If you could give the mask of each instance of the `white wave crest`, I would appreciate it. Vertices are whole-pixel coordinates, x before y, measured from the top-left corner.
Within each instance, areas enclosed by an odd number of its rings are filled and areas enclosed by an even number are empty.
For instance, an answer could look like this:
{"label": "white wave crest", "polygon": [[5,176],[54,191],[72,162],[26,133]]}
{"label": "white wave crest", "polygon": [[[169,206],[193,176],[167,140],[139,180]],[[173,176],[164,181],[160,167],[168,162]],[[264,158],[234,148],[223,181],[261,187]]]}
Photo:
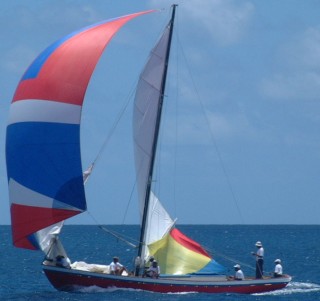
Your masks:
{"label": "white wave crest", "polygon": [[[144,290],[139,289],[127,288],[121,288],[115,287],[103,288],[96,286],[91,286],[87,287],[83,286],[73,286],[73,290],[74,292],[83,293],[104,293],[109,292],[109,293],[117,291],[129,291],[136,292],[140,291],[143,292]],[[197,292],[173,292],[171,293],[166,293],[169,295],[180,295],[193,294],[197,294]],[[151,293],[155,293],[151,291],[146,291],[146,292]]]}
{"label": "white wave crest", "polygon": [[88,286],[90,287],[82,286],[75,286],[73,287],[73,291],[74,291],[82,293],[99,293],[112,292],[121,290],[128,291],[140,291],[137,289],[125,288],[111,287],[107,288],[103,288],[96,286]]}
{"label": "white wave crest", "polygon": [[300,293],[319,292],[320,292],[320,285],[318,284],[312,283],[294,282],[290,282],[285,288],[278,290],[270,292],[254,294],[255,295],[286,295]]}

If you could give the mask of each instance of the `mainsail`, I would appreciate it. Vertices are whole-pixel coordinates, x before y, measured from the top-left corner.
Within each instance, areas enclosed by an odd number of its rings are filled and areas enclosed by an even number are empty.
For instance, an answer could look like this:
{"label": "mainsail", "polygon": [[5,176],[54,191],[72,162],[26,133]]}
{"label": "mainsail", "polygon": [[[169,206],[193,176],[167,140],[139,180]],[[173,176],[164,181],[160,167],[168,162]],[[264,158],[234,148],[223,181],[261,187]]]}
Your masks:
{"label": "mainsail", "polygon": [[96,65],[104,49],[116,32],[128,21],[140,15],[145,14],[152,11],[145,11],[98,23],[73,33],[59,40],[50,46],[40,54],[27,70],[19,83],[12,101],[7,129],[6,142],[6,155],[13,238],[14,246],[31,249],[42,249],[39,239],[45,233],[57,233],[57,231],[51,231],[49,227],[69,218],[86,210],[86,202],[80,152],[80,123],[82,106],[88,83]]}
{"label": "mainsail", "polygon": [[140,242],[139,254],[144,262],[148,256],[152,255],[160,261],[161,268],[161,272],[166,274],[177,274],[206,273],[217,274],[225,272],[225,268],[213,260],[209,254],[197,243],[184,235],[178,230],[173,228],[174,222],[166,211],[161,203],[151,190],[152,176],[161,116],[162,104],[163,100],[170,49],[175,12],[175,5],[174,5],[171,19],[153,50],[151,52],[148,60],[140,76],[135,97],[133,117],[133,129],[135,160],[142,228]]}
{"label": "mainsail", "polygon": [[[164,233],[160,232],[157,226],[155,230],[149,222],[159,218],[155,216],[156,211],[152,210],[153,205],[149,203],[154,200],[151,190],[152,173],[154,156],[157,142],[157,133],[160,120],[159,109],[161,113],[163,85],[165,81],[165,74],[169,46],[173,23],[171,20],[151,53],[138,82],[134,104],[133,117],[133,127],[134,149],[138,191],[139,196],[142,231],[140,240],[144,243],[140,244],[139,254],[145,260],[149,251],[144,247],[149,239],[150,235],[154,236],[156,232],[159,236],[151,240],[159,239],[170,229],[162,226]],[[169,228],[174,224],[171,218],[167,215],[169,219]],[[163,208],[158,199],[157,203]]]}

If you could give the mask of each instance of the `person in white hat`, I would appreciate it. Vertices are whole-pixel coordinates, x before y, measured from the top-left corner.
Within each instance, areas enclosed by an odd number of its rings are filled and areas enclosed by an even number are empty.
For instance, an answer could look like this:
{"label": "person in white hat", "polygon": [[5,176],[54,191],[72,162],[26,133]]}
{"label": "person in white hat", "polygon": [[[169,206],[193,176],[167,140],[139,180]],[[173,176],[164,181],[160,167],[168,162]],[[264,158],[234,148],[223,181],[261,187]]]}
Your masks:
{"label": "person in white hat", "polygon": [[283,269],[281,264],[281,260],[280,259],[276,259],[274,262],[275,264],[274,277],[282,277],[283,273]]}
{"label": "person in white hat", "polygon": [[110,264],[110,274],[117,275],[123,275],[121,274],[125,271],[128,272],[126,268],[119,262],[119,258],[117,257],[113,257],[113,261]]}
{"label": "person in white hat", "polygon": [[143,275],[143,277],[158,278],[159,278],[160,272],[160,267],[157,262],[157,261],[153,259],[152,261],[152,265],[147,269]]}
{"label": "person in white hat", "polygon": [[244,280],[245,276],[244,278],[244,273],[242,272],[241,267],[239,264],[235,264],[237,265],[234,265],[234,268],[235,272],[233,276],[228,276],[228,280]]}
{"label": "person in white hat", "polygon": [[252,252],[252,255],[256,256],[256,279],[260,279],[263,277],[263,273],[264,255],[264,249],[261,242],[259,241],[257,241],[255,245],[257,248],[257,252]]}
{"label": "person in white hat", "polygon": [[237,280],[244,280],[244,274],[241,269],[241,266],[238,264],[237,264],[234,266],[235,270],[235,274],[234,279]]}

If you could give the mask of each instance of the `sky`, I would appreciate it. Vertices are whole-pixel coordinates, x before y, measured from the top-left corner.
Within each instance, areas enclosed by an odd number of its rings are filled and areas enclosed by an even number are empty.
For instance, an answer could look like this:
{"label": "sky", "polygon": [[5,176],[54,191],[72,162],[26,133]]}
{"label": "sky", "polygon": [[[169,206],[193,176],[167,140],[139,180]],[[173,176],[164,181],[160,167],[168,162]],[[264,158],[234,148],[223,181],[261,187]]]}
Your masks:
{"label": "sky", "polygon": [[[243,0],[178,0],[178,5],[171,68],[169,72],[160,142],[155,179],[155,191],[173,218],[182,224],[319,224],[320,208],[320,133],[320,2],[315,0],[271,0],[265,1]],[[133,94],[135,85],[149,52],[169,18],[172,1],[162,0],[102,0],[36,1],[13,0],[1,2],[0,19],[0,122],[1,155],[0,176],[1,205],[0,224],[10,224],[10,214],[5,161],[5,140],[7,119],[11,100],[18,83],[26,69],[42,50],[58,39],[78,29],[103,20],[144,10],[161,9],[154,13],[137,18],[123,27],[103,54],[89,84],[83,109],[81,140],[83,167],[88,166],[100,154],[101,146],[112,130],[115,120]],[[88,212],[69,220],[67,224],[137,224],[139,220],[133,159],[131,122],[132,101],[98,159],[93,173],[86,186]]]}

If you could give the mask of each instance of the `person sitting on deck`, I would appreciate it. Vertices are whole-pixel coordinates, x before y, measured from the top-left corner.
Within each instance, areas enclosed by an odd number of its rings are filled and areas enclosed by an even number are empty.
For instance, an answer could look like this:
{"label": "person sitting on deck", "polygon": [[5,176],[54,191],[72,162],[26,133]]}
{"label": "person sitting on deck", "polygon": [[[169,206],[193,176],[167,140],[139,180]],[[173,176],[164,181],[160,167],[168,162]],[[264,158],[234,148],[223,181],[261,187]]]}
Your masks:
{"label": "person sitting on deck", "polygon": [[238,264],[237,264],[234,266],[235,272],[234,276],[227,277],[231,280],[244,280],[244,274],[241,269],[241,266]]}
{"label": "person sitting on deck", "polygon": [[283,275],[283,269],[281,264],[281,260],[279,259],[277,259],[273,262],[276,264],[275,267],[274,273],[274,277],[282,277]]}
{"label": "person sitting on deck", "polygon": [[145,267],[147,268],[151,267],[153,262],[155,259],[153,256],[150,256],[148,262],[147,262]]}
{"label": "person sitting on deck", "polygon": [[56,258],[56,266],[57,266],[69,269],[71,268],[70,263],[70,262],[69,258],[64,258],[66,257],[62,255],[58,255]]}
{"label": "person sitting on deck", "polygon": [[117,257],[113,257],[113,260],[110,265],[110,274],[117,275],[122,275],[123,271],[127,271],[125,267],[119,262],[119,258]]}
{"label": "person sitting on deck", "polygon": [[151,267],[153,262],[155,259],[153,256],[150,256],[148,260],[148,261],[145,262],[143,276],[145,276],[146,271]]}
{"label": "person sitting on deck", "polygon": [[151,266],[147,269],[143,275],[143,277],[158,278],[159,278],[160,272],[160,267],[157,262],[156,260],[152,260],[152,262]]}

